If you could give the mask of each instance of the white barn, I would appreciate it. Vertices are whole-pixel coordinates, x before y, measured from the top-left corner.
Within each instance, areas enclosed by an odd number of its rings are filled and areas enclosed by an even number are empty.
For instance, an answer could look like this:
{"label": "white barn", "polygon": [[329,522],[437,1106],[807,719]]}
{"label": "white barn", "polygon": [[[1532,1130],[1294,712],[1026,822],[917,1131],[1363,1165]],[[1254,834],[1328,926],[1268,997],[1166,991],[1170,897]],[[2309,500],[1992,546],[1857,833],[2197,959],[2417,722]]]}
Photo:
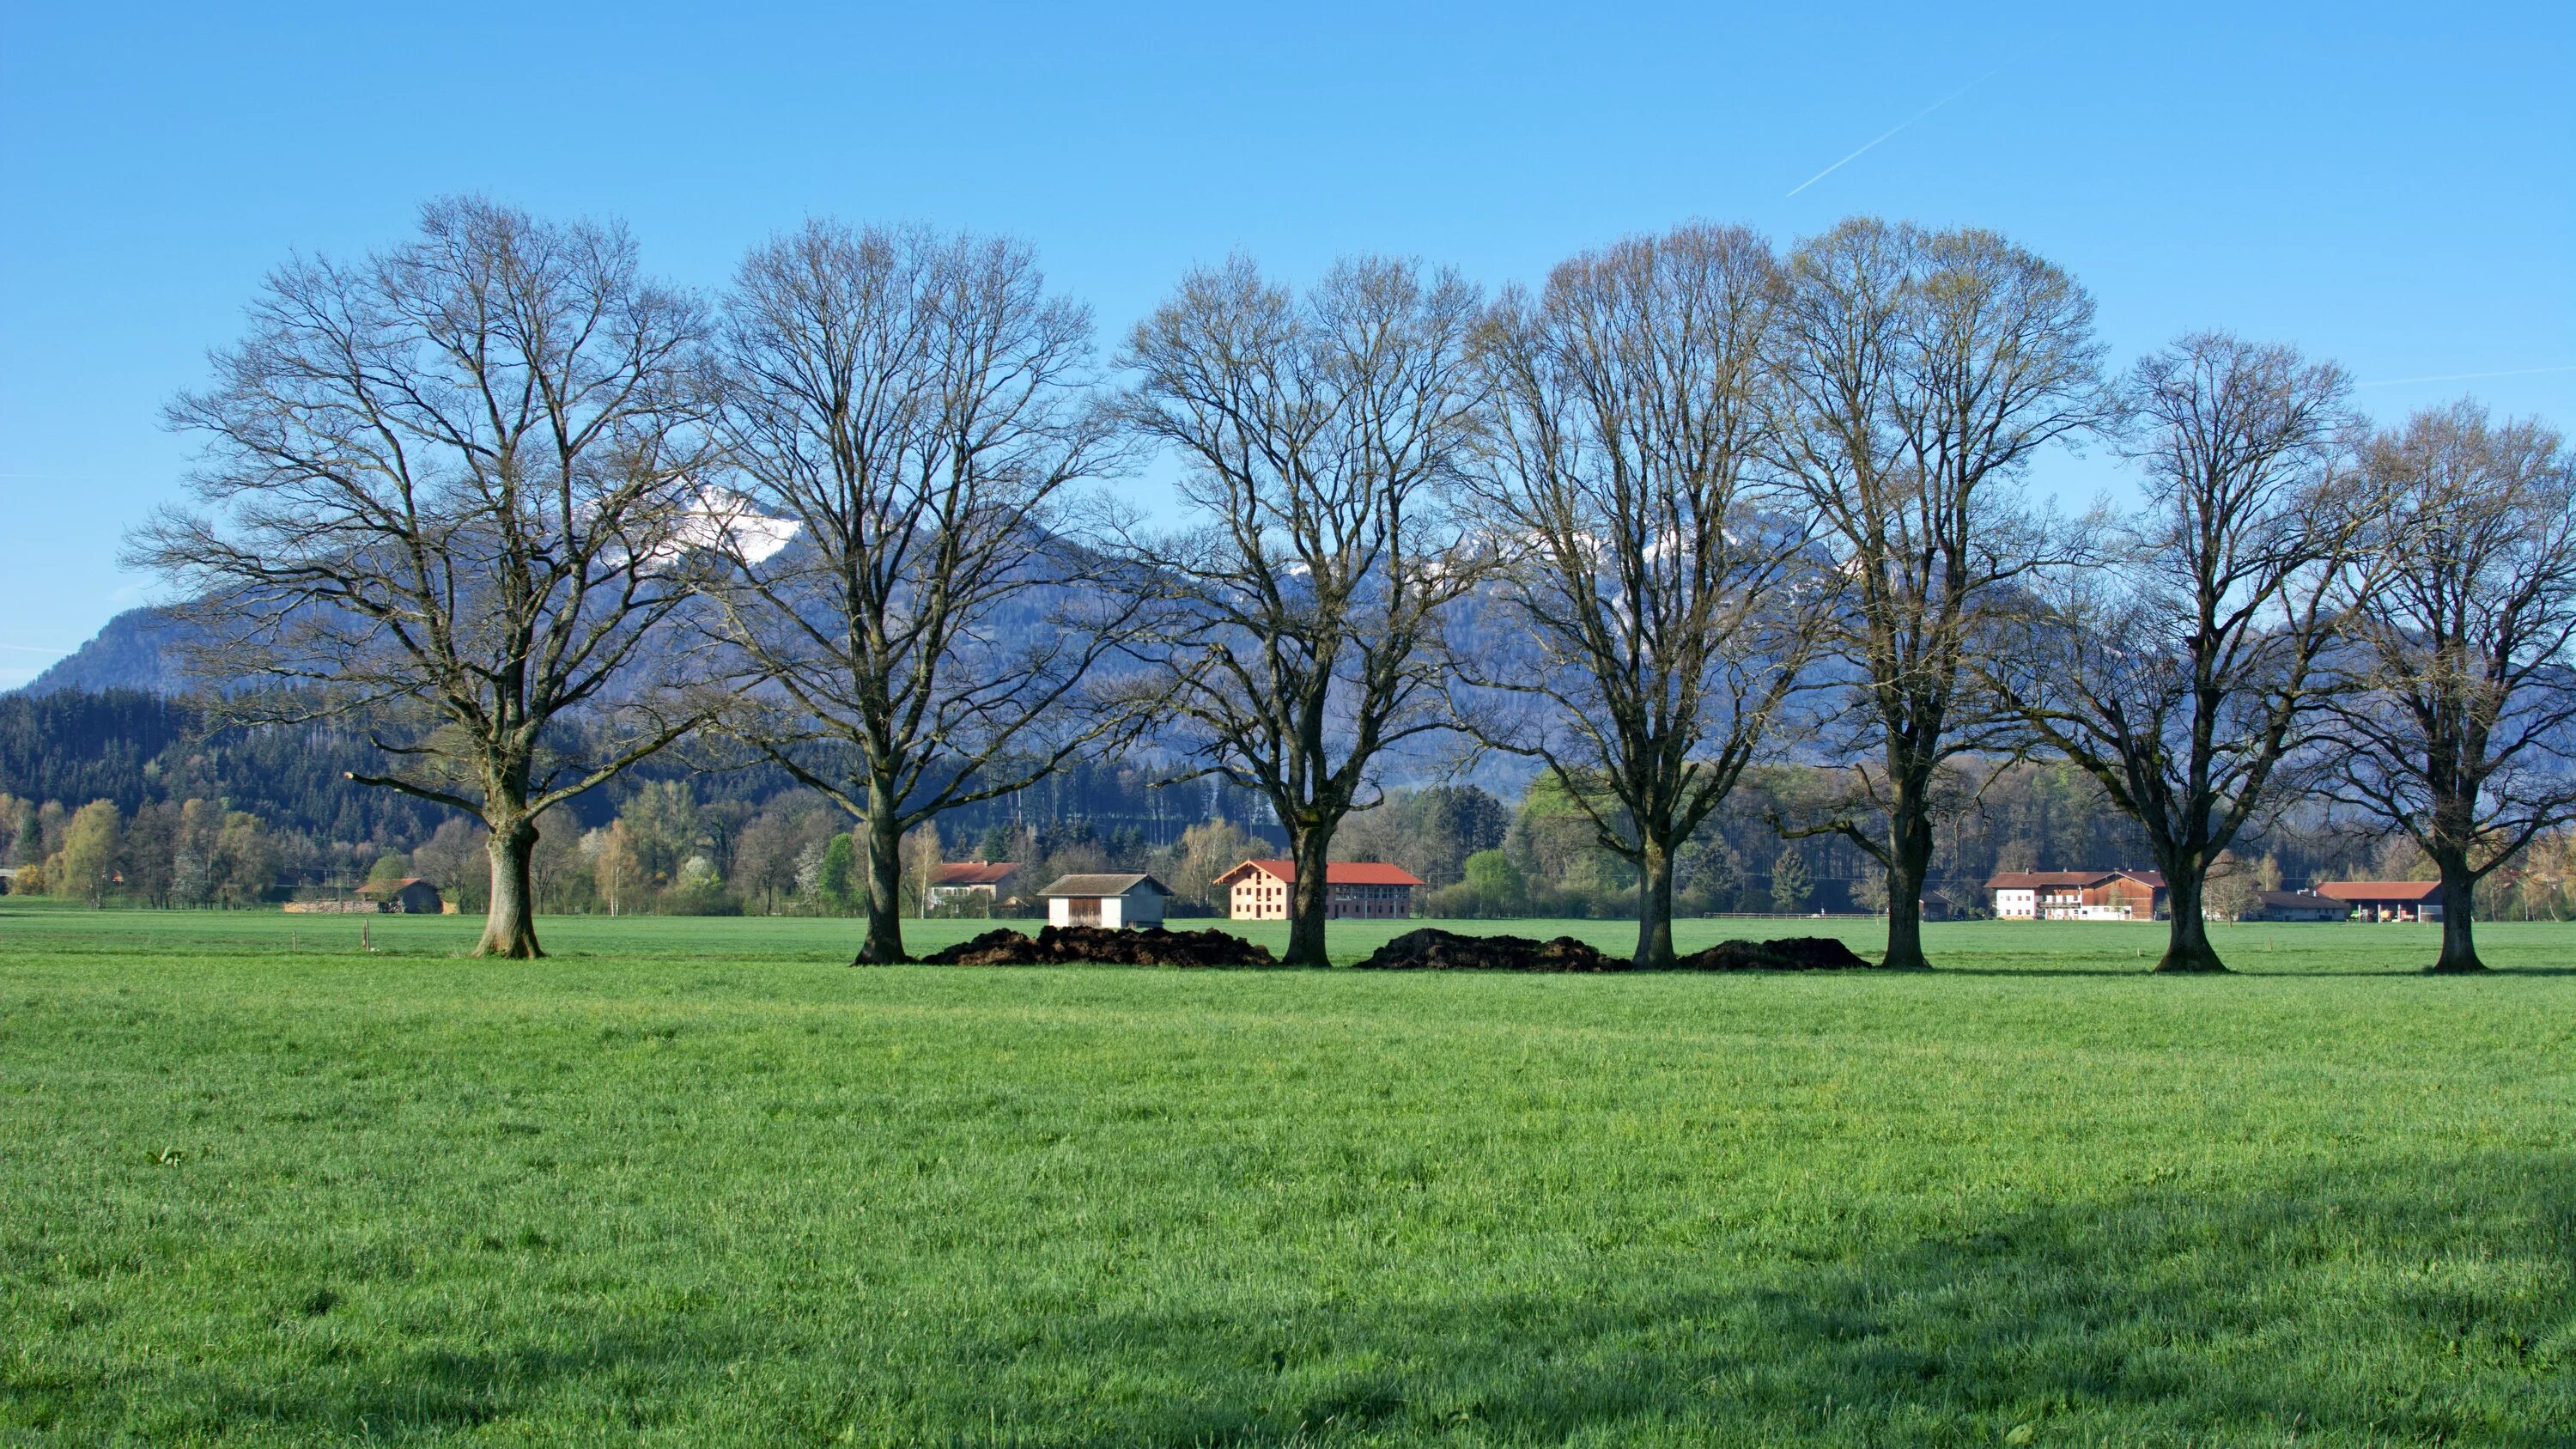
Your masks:
{"label": "white barn", "polygon": [[1038,893],[1048,903],[1048,923],[1059,927],[1075,925],[1109,927],[1160,925],[1164,918],[1164,900],[1175,893],[1147,873],[1066,875]]}

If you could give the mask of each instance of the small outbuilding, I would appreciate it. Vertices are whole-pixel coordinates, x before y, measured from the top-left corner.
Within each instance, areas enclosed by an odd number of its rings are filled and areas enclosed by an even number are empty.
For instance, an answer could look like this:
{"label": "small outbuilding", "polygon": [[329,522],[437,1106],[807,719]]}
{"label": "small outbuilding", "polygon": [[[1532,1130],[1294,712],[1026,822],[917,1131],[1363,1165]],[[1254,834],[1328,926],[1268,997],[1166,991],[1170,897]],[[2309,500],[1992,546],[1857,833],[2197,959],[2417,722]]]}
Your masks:
{"label": "small outbuilding", "polygon": [[2352,908],[2348,903],[2311,891],[2260,891],[2255,894],[2254,904],[2240,919],[2247,922],[2344,921],[2350,917]]}
{"label": "small outbuilding", "polygon": [[1051,926],[1093,926],[1110,928],[1161,924],[1165,914],[1164,901],[1175,893],[1148,873],[1098,873],[1065,875],[1038,893],[1048,903],[1048,919]]}
{"label": "small outbuilding", "polygon": [[361,901],[376,903],[380,910],[390,913],[421,914],[442,914],[445,908],[441,893],[434,884],[422,878],[412,877],[390,882],[373,883],[359,887],[356,894]]}
{"label": "small outbuilding", "polygon": [[2440,884],[2436,881],[2342,881],[2320,883],[2317,893],[2349,905],[2356,920],[2382,922],[2434,922],[2442,920],[2443,908],[2439,900]]}

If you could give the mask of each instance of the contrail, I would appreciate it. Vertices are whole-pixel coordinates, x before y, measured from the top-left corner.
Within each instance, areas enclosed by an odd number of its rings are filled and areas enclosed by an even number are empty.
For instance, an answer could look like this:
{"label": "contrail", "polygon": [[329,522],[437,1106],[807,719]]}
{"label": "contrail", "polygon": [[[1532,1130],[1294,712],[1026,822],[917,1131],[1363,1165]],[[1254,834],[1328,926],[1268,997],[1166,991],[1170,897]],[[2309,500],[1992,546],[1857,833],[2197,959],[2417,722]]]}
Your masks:
{"label": "contrail", "polygon": [[2363,388],[2549,374],[2576,371],[2576,364],[2517,369],[2377,380],[2361,382],[2354,385]]}
{"label": "contrail", "polygon": [[1791,190],[1784,199],[1793,197],[1881,143],[1971,90],[2000,71],[2004,66],[1998,65],[1918,112],[1850,153]]}

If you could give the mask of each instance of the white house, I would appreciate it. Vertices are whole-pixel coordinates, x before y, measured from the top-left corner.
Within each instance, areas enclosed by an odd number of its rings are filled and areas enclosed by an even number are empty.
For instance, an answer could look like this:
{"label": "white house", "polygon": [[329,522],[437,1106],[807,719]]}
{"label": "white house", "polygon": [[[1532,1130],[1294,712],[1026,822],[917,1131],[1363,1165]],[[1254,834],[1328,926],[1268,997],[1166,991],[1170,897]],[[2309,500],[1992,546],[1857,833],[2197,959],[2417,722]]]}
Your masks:
{"label": "white house", "polygon": [[942,907],[979,904],[988,910],[1012,897],[1012,879],[1021,867],[1017,862],[958,862],[941,864],[928,891],[931,904]]}
{"label": "white house", "polygon": [[1109,927],[1160,925],[1164,918],[1164,900],[1175,893],[1149,874],[1077,874],[1064,876],[1038,893],[1048,902],[1048,923],[1058,927],[1075,925]]}
{"label": "white house", "polygon": [[2108,868],[2104,870],[2004,872],[1994,875],[1986,884],[1997,920],[2068,920],[2111,921],[2159,919],[2167,912],[2167,886],[2159,871]]}

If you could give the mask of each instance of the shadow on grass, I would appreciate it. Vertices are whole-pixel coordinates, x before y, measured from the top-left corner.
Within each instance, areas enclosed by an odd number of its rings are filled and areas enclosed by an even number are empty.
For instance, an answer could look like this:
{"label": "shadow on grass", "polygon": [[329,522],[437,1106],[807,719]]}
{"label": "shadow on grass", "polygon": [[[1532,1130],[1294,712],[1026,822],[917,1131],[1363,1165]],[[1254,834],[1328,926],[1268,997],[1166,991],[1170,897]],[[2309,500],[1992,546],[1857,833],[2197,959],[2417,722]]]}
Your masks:
{"label": "shadow on grass", "polygon": [[[2226,981],[2232,978],[2295,979],[2378,978],[2400,980],[2420,979],[2430,974],[2423,965],[2405,964],[2363,969],[2291,967],[2276,969],[2230,961],[2228,971],[2175,973],[2158,978],[2168,980]],[[2123,962],[2099,967],[2006,967],[1946,965],[1936,960],[1929,974],[1965,977],[2126,977],[2155,978],[2151,960],[2135,969]],[[2476,980],[2509,977],[2553,977],[2576,976],[2576,967],[2504,965],[2491,967],[2484,973],[2463,973],[2446,979]]]}
{"label": "shadow on grass", "polygon": [[1687,1260],[1652,1278],[1619,1253],[1549,1263],[1547,1284],[1440,1300],[1370,1294],[1368,1285],[1229,1299],[1140,1311],[1024,1309],[882,1336],[858,1302],[819,1339],[750,1305],[733,1315],[619,1313],[616,1329],[586,1335],[572,1319],[552,1345],[410,1346],[356,1360],[184,1369],[147,1410],[94,1378],[0,1383],[0,1424],[73,1431],[119,1417],[151,1439],[440,1441],[503,1431],[550,1439],[656,1431],[690,1443],[860,1441],[1123,1446],[1469,1443],[1704,1444],[2476,1443],[2526,1449],[2566,1444],[2576,1411],[2576,1155],[2528,1153],[2324,1172],[2221,1198],[2151,1187],[2108,1202],[2049,1205],[1847,1259],[1694,1270]]}
{"label": "shadow on grass", "polygon": [[[1066,1321],[1034,1345],[961,1345],[963,1363],[994,1362],[978,1399],[1046,1443],[1283,1445],[1321,1441],[1650,1442],[2423,1442],[2566,1446],[2576,1403],[2576,1158],[2477,1160],[2406,1172],[2402,1182],[2336,1174],[2228,1200],[2153,1189],[2110,1204],[2051,1206],[1855,1261],[1784,1265],[1758,1283],[1606,1283],[1596,1292],[1529,1292],[1452,1301],[1286,1306],[1255,1319],[1220,1313],[1103,1316]],[[1112,1433],[1047,1432],[1030,1386],[1138,1375],[1149,1367],[1168,1400],[1134,1405]]]}

